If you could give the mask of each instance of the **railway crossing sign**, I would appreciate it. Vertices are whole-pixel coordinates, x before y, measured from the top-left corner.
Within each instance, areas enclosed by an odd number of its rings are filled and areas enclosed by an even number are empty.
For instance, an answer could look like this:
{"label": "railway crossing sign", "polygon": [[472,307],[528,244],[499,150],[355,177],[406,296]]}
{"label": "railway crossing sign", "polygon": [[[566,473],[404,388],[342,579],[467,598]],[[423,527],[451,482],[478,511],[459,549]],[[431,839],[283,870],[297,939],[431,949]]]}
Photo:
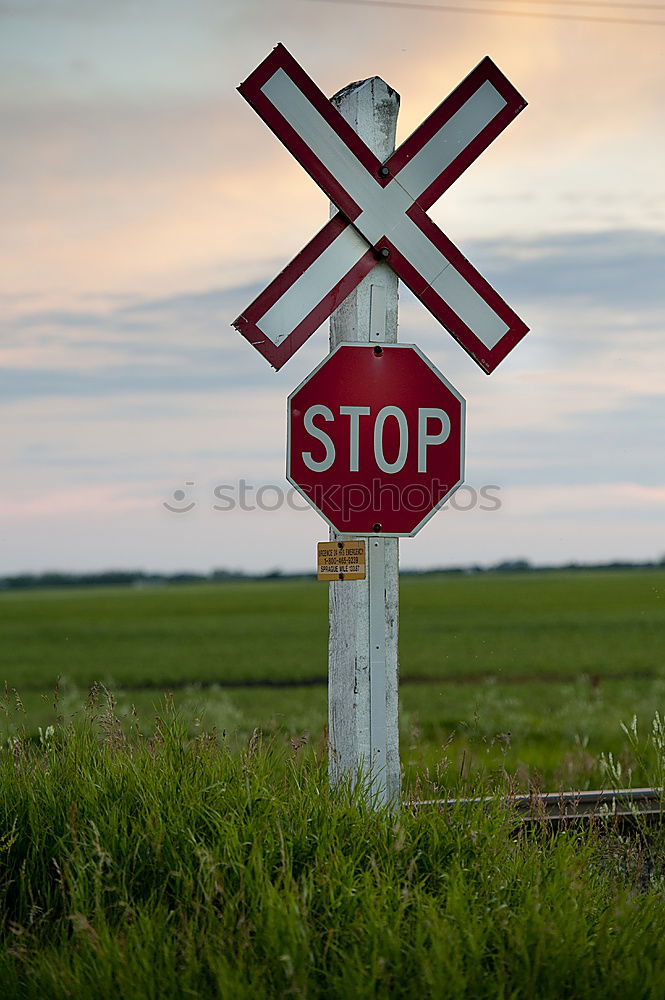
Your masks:
{"label": "railway crossing sign", "polygon": [[427,214],[427,210],[527,104],[488,56],[482,61],[383,164],[280,43],[238,89],[242,95],[340,210],[232,324],[278,370],[372,269],[379,260],[386,261],[430,311],[486,372],[490,374],[529,329]]}
{"label": "railway crossing sign", "polygon": [[[289,396],[287,478],[334,529],[330,542],[322,544],[322,578],[330,579],[329,700],[329,772],[333,785],[343,776],[367,779],[373,804],[397,806],[400,795],[398,707],[399,536],[415,534],[463,481],[465,401],[415,345],[397,344],[397,281],[379,266],[362,294],[350,295],[379,262],[387,264],[486,372],[491,373],[527,331],[527,327],[430,218],[426,211],[527,104],[490,59],[485,58],[396,151],[394,142],[399,96],[378,77],[349,85],[330,102],[283,46],[279,44],[238,90],[332,201],[336,214],[232,324],[278,370],[345,299],[349,298],[331,326],[331,352]],[[364,568],[338,556],[347,544],[346,557],[367,555]]]}
{"label": "railway crossing sign", "polygon": [[463,481],[465,400],[415,345],[341,344],[314,370],[288,398],[288,480],[339,533],[358,535],[414,535]]}

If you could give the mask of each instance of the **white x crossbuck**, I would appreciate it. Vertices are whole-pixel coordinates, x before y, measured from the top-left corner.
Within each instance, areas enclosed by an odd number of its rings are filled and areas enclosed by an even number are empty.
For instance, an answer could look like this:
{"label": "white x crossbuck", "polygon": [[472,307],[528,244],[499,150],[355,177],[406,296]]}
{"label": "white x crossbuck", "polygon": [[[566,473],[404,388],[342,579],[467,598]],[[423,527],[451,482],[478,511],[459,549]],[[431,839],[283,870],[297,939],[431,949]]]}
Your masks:
{"label": "white x crossbuck", "polygon": [[491,372],[529,329],[428,216],[426,210],[527,104],[489,58],[485,58],[420,127],[382,164],[283,46],[279,44],[240,87],[240,92],[340,210],[233,324],[278,370],[381,259],[385,260],[485,371]]}

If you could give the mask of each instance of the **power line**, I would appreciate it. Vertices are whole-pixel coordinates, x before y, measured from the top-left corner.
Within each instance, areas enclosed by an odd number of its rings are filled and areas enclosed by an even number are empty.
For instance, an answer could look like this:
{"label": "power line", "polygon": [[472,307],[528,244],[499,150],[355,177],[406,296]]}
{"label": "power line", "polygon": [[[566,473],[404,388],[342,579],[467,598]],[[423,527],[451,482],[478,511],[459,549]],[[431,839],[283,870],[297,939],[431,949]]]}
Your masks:
{"label": "power line", "polygon": [[[660,3],[636,3],[612,2],[612,0],[511,0],[511,2],[519,4],[545,5],[553,7],[571,7],[608,8],[626,11],[658,11],[665,14],[665,5]],[[640,20],[639,23],[648,23]]]}
{"label": "power line", "polygon": [[[404,2],[404,0],[309,0],[309,2],[332,3],[381,8],[395,8],[439,12],[455,12],[465,14],[474,14],[574,21],[590,23],[599,23],[625,25],[665,26],[665,20],[655,20],[608,17],[581,14],[577,15],[564,13],[536,11],[510,11],[491,8],[476,8],[437,4],[427,4],[419,2]],[[628,10],[638,9],[638,5],[607,4],[595,3],[590,0],[585,0],[584,6],[615,7]],[[658,5],[645,5],[639,5],[639,9],[653,9],[665,12],[665,7]],[[559,4],[569,2],[571,6],[581,6],[582,2],[576,5],[575,0],[559,0]],[[513,2],[547,2],[547,0],[513,0]]]}

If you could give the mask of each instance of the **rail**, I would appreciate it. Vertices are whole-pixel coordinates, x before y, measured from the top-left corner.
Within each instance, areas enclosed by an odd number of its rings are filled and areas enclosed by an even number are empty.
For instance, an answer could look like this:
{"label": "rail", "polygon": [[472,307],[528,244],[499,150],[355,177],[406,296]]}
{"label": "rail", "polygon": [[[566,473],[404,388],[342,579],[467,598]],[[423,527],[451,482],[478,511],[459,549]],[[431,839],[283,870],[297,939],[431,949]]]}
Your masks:
{"label": "rail", "polygon": [[[515,812],[522,824],[547,823],[555,828],[593,820],[613,820],[622,826],[633,825],[640,820],[650,823],[657,823],[663,814],[664,790],[659,788],[638,788],[617,790],[593,790],[574,792],[559,792],[519,794],[502,797],[498,800]],[[461,799],[423,800],[410,803],[413,808],[436,807],[442,809],[465,805],[491,804],[497,801],[495,796]]]}

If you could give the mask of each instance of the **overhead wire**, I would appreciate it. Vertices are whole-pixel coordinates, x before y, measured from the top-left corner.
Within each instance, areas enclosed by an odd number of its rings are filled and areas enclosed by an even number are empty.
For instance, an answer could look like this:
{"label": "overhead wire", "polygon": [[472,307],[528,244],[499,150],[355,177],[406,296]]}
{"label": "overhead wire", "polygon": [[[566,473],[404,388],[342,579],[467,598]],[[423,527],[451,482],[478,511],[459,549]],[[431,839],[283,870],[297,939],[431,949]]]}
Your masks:
{"label": "overhead wire", "polygon": [[[506,10],[488,7],[483,8],[442,4],[432,4],[402,0],[309,0],[309,2],[344,4],[377,8],[394,8],[436,12],[453,12],[457,13],[560,20],[581,22],[626,25],[661,26],[665,27],[665,20],[653,20],[641,18],[606,17],[588,14],[571,14],[553,11]],[[661,10],[665,16],[665,6],[654,4],[637,4],[603,3],[597,0],[557,0],[556,6],[580,6],[629,10]],[[517,3],[550,3],[550,0],[511,0]]]}
{"label": "overhead wire", "polygon": [[[551,7],[582,7],[606,9],[615,9],[623,11],[658,11],[665,14],[665,3],[635,3],[615,2],[615,0],[511,0],[512,3],[520,4],[543,5]],[[496,0],[488,0],[488,2],[496,2]]]}

